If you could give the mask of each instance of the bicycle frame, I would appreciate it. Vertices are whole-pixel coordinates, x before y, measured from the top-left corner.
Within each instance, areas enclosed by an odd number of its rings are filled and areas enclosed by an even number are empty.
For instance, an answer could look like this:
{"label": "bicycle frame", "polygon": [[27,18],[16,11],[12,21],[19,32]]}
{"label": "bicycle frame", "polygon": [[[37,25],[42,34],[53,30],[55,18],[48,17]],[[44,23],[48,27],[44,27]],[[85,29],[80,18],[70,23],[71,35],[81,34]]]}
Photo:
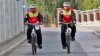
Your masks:
{"label": "bicycle frame", "polygon": [[35,40],[35,44],[37,45],[37,35],[34,28],[35,28],[35,25],[39,23],[34,24],[28,23],[28,24],[33,26],[33,28],[31,34],[32,38],[36,39]]}
{"label": "bicycle frame", "polygon": [[[31,40],[32,43],[31,44],[32,44],[32,53],[33,53],[33,55],[36,54],[36,51],[37,51],[37,35],[35,31],[35,26],[36,24],[31,24],[31,23],[28,23],[28,24],[33,26],[33,28],[31,33],[32,39]],[[38,23],[37,24],[38,24]]]}
{"label": "bicycle frame", "polygon": [[67,28],[65,33],[67,34],[65,35],[70,35],[71,33],[71,29],[72,28],[68,27],[68,23],[67,25],[66,29]]}
{"label": "bicycle frame", "polygon": [[33,37],[35,42],[34,43],[37,47],[37,35],[34,28],[35,28],[35,25],[33,25],[32,34],[31,32],[32,39]]}
{"label": "bicycle frame", "polygon": [[66,25],[66,33],[65,31],[66,38],[67,50],[69,54],[70,52],[70,44],[71,32],[71,28],[67,26],[72,23],[62,23]]}
{"label": "bicycle frame", "polygon": [[33,26],[33,28],[31,34],[32,37],[37,37],[37,35],[34,28],[35,28],[35,25],[39,23],[34,24],[28,23],[28,24]]}

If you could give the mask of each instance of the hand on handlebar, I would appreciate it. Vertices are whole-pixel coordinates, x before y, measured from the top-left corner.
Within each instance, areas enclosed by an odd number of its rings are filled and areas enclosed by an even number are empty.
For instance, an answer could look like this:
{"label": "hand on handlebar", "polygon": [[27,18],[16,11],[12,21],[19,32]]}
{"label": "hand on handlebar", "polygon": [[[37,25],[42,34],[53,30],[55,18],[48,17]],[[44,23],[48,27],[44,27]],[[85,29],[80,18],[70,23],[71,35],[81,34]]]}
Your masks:
{"label": "hand on handlebar", "polygon": [[43,25],[43,22],[38,23],[41,25]]}
{"label": "hand on handlebar", "polygon": [[61,24],[72,24],[70,23],[59,22],[59,26]]}
{"label": "hand on handlebar", "polygon": [[29,23],[24,23],[24,25],[27,25]]}
{"label": "hand on handlebar", "polygon": [[76,21],[73,21],[73,24],[76,24]]}
{"label": "hand on handlebar", "polygon": [[26,22],[28,23],[24,23],[24,25],[29,25],[27,24],[33,25],[37,25],[35,24],[42,25],[43,23],[44,22],[39,22],[32,24],[34,23],[30,23]]}
{"label": "hand on handlebar", "polygon": [[61,22],[57,23],[60,25],[63,23]]}

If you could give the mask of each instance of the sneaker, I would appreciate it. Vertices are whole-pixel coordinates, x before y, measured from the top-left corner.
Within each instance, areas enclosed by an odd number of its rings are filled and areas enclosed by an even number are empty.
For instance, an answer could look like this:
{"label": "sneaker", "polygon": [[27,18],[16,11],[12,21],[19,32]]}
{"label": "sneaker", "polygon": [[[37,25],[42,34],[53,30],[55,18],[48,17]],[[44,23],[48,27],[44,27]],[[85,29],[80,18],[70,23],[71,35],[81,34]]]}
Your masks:
{"label": "sneaker", "polygon": [[75,41],[75,38],[72,38],[72,41]]}
{"label": "sneaker", "polygon": [[42,45],[38,45],[38,48],[41,49],[42,49]]}
{"label": "sneaker", "polygon": [[28,40],[28,43],[31,43],[31,40]]}
{"label": "sneaker", "polygon": [[66,46],[63,46],[63,49],[66,49]]}

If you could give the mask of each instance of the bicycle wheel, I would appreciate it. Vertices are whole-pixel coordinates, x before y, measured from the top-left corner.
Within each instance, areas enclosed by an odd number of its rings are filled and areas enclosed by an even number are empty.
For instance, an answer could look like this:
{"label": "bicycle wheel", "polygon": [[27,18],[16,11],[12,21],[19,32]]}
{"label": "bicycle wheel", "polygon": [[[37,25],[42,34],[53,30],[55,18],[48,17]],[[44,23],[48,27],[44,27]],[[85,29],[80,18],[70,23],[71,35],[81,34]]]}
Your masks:
{"label": "bicycle wheel", "polygon": [[67,49],[68,55],[70,52],[70,35],[67,35],[66,38]]}
{"label": "bicycle wheel", "polygon": [[35,41],[36,41],[35,37],[32,37],[32,54],[35,55],[36,54],[36,50],[37,50]]}
{"label": "bicycle wheel", "polygon": [[34,46],[32,46],[32,54],[35,55],[36,53],[36,47]]}

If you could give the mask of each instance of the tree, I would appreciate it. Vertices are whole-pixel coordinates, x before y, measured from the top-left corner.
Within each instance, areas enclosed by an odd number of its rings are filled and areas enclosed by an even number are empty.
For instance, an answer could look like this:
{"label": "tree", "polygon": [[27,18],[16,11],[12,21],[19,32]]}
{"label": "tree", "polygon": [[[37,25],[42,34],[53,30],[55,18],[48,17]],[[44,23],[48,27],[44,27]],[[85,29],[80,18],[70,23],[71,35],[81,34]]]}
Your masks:
{"label": "tree", "polygon": [[82,2],[81,0],[80,9],[82,10],[86,10],[98,8],[100,5],[100,0],[83,0]]}

